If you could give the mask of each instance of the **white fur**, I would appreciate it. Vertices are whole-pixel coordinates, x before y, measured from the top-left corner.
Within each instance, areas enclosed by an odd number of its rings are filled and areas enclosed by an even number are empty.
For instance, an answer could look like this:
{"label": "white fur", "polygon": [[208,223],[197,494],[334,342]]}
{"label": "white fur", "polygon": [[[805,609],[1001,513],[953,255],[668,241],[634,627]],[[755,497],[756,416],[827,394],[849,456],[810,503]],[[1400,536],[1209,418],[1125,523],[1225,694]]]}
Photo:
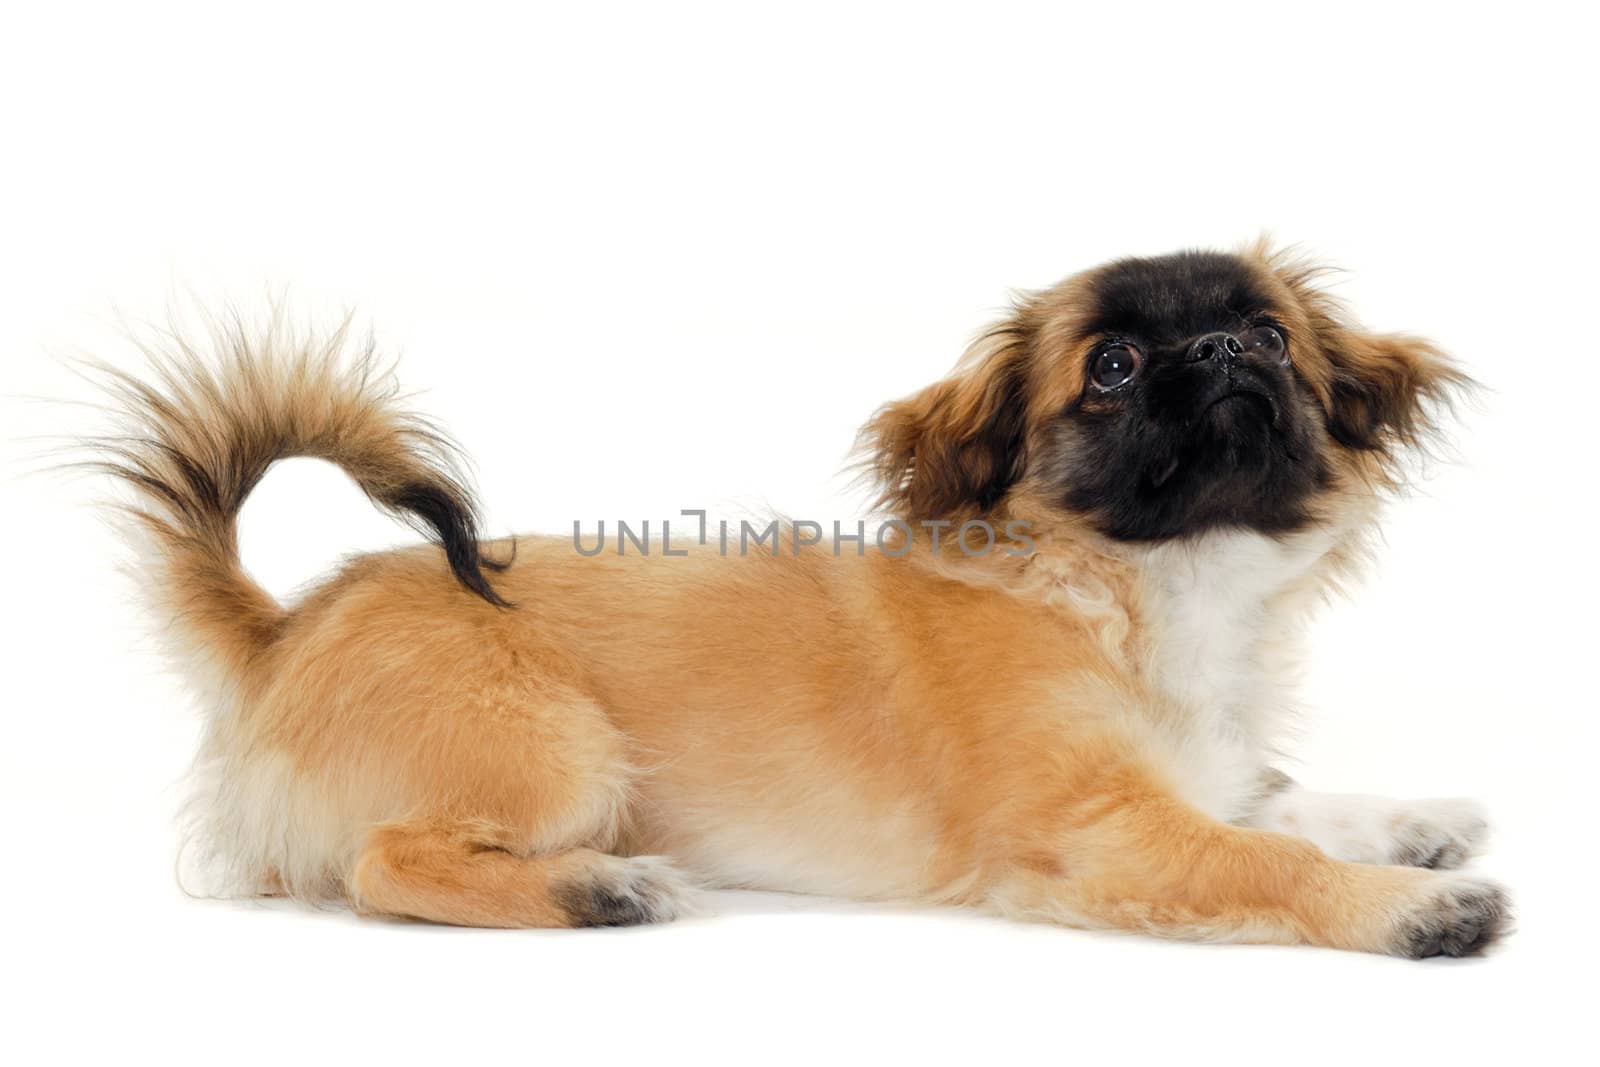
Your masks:
{"label": "white fur", "polygon": [[1305,837],[1332,857],[1352,862],[1437,867],[1457,867],[1477,851],[1487,834],[1488,824],[1481,807],[1475,801],[1460,799],[1401,801],[1375,796],[1329,794],[1291,788],[1268,799],[1249,821],[1254,826]]}
{"label": "white fur", "polygon": [[1306,597],[1318,584],[1309,580],[1339,540],[1337,531],[1315,529],[1278,540],[1250,532],[1216,533],[1191,542],[1165,544],[1140,551],[1136,558],[1142,580],[1141,605],[1152,634],[1140,668],[1177,711],[1170,719],[1159,719],[1152,740],[1175,789],[1190,803],[1216,818],[1304,837],[1335,858],[1354,862],[1449,867],[1458,866],[1477,851],[1488,832],[1480,806],[1469,800],[1400,801],[1381,797],[1314,793],[1292,785],[1265,796],[1266,775],[1286,715],[1291,711],[1298,630]]}
{"label": "white fur", "polygon": [[1139,668],[1178,713],[1164,723],[1166,769],[1180,795],[1200,809],[1223,821],[1235,821],[1249,812],[1261,789],[1261,778],[1290,704],[1290,653],[1299,613],[1284,609],[1279,600],[1301,586],[1337,541],[1334,532],[1317,529],[1278,539],[1247,531],[1217,532],[1192,541],[1168,543],[1141,550],[1134,559],[1141,575],[1140,606],[1151,634]]}

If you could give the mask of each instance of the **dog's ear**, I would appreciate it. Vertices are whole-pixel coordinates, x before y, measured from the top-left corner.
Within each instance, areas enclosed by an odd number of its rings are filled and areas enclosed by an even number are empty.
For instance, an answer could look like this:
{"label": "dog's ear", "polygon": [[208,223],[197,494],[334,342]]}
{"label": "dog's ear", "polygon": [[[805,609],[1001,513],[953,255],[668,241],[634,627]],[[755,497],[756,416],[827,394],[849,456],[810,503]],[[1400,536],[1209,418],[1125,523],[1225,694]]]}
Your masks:
{"label": "dog's ear", "polygon": [[882,489],[879,503],[903,517],[915,520],[987,512],[1021,476],[1025,466],[1027,362],[1026,344],[1020,332],[1007,325],[984,336],[969,351],[954,374],[912,396],[883,407],[862,431],[862,447]]}
{"label": "dog's ear", "polygon": [[1395,446],[1422,446],[1438,430],[1434,415],[1474,384],[1438,347],[1422,339],[1405,335],[1367,333],[1354,324],[1340,302],[1323,290],[1317,281],[1331,269],[1306,259],[1291,249],[1274,250],[1264,239],[1245,251],[1290,290],[1324,359],[1298,364],[1324,406],[1329,434],[1345,448],[1377,454],[1382,463],[1394,459]]}
{"label": "dog's ear", "polygon": [[1331,436],[1345,447],[1365,451],[1386,451],[1396,444],[1417,445],[1434,430],[1433,412],[1471,382],[1443,352],[1429,342],[1409,336],[1369,334],[1353,330],[1341,330],[1328,340],[1328,354],[1332,372],[1327,391],[1328,426]]}

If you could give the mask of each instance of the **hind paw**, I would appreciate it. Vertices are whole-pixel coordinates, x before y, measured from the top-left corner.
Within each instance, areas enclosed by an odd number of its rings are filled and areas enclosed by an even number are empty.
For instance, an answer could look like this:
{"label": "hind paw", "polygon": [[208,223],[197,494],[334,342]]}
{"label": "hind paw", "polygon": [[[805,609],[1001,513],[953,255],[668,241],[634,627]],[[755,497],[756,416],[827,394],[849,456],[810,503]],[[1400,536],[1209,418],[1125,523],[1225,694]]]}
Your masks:
{"label": "hind paw", "polygon": [[693,890],[690,882],[663,856],[611,857],[605,865],[563,888],[557,897],[575,927],[605,927],[628,926],[669,921],[692,911]]}

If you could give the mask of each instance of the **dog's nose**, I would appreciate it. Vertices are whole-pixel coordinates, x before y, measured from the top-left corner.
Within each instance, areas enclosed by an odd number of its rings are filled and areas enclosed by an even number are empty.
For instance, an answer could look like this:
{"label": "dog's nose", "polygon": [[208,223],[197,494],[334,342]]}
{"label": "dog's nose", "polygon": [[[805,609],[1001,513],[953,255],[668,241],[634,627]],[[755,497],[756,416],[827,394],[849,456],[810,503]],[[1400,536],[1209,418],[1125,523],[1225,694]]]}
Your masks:
{"label": "dog's nose", "polygon": [[1227,358],[1239,355],[1243,349],[1241,342],[1230,334],[1223,332],[1215,332],[1200,337],[1191,344],[1186,357],[1190,363],[1217,358]]}

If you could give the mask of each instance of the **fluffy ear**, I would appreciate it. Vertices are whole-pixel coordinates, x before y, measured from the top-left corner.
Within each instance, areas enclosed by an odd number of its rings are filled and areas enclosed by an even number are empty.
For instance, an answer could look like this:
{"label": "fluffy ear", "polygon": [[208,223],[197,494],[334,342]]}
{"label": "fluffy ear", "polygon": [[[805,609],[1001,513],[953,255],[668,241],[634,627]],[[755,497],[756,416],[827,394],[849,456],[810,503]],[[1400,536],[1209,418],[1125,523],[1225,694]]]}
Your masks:
{"label": "fluffy ear", "polygon": [[1410,336],[1369,334],[1345,330],[1330,351],[1332,374],[1328,392],[1329,430],[1334,439],[1349,448],[1367,451],[1385,451],[1395,444],[1417,445],[1434,430],[1433,412],[1441,405],[1447,404],[1457,389],[1470,385],[1470,379],[1453,365],[1449,358],[1431,343]]}
{"label": "fluffy ear", "polygon": [[910,397],[882,408],[862,431],[862,447],[882,489],[879,503],[912,520],[988,511],[1022,474],[1025,462],[1026,350],[1021,336],[1005,326],[981,338],[966,355],[956,373]]}

